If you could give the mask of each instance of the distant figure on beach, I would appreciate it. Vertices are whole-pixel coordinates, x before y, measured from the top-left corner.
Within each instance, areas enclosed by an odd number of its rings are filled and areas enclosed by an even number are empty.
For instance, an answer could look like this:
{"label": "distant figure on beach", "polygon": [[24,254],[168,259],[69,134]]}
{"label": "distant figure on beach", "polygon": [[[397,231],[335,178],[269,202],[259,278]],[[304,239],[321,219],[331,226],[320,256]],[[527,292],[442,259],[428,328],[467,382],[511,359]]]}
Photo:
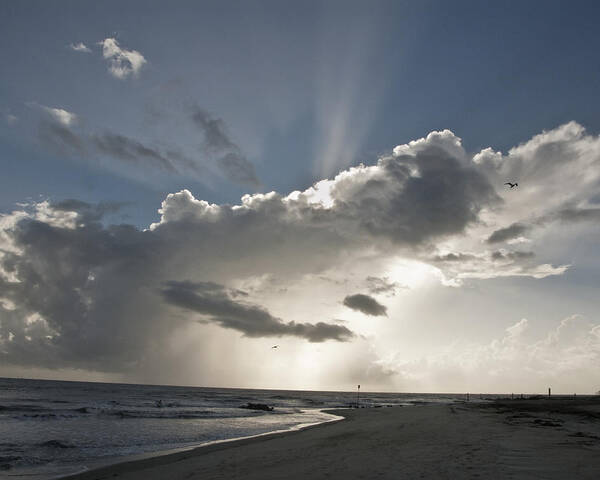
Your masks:
{"label": "distant figure on beach", "polygon": [[511,189],[518,186],[518,183],[517,182],[513,183],[509,182],[507,182],[503,185],[509,185]]}

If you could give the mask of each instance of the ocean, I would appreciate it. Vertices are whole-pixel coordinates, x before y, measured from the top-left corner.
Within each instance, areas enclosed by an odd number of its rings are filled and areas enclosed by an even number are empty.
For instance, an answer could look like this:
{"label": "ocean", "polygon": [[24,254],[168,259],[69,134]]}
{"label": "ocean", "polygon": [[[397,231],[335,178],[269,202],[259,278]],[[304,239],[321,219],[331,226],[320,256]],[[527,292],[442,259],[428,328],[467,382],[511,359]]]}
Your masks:
{"label": "ocean", "polygon": [[[95,383],[0,378],[0,479],[30,478],[45,480],[146,454],[188,448],[212,442],[298,428],[306,425],[330,421],[337,418],[321,410],[331,408],[348,408],[356,405],[356,392],[292,391]],[[427,403],[451,402],[464,399],[463,395],[391,393],[360,393],[360,403],[362,407],[413,406]],[[239,408],[249,403],[260,403],[274,407],[272,411],[252,410]]]}

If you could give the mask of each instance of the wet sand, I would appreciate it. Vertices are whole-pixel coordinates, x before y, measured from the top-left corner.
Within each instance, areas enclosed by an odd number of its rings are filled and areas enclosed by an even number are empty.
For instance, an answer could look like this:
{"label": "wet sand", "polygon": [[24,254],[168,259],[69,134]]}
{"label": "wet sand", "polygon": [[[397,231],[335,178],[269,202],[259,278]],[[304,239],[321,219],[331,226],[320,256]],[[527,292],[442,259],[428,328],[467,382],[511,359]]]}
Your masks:
{"label": "wet sand", "polygon": [[313,427],[305,430],[207,446],[184,452],[115,465],[65,478],[82,480],[119,479],[135,480],[182,479],[341,479],[416,479],[420,478],[449,479],[501,478],[522,479],[600,479],[600,398],[571,400],[545,399],[528,401],[512,400],[478,404],[473,403],[331,411],[346,418],[342,421]]}

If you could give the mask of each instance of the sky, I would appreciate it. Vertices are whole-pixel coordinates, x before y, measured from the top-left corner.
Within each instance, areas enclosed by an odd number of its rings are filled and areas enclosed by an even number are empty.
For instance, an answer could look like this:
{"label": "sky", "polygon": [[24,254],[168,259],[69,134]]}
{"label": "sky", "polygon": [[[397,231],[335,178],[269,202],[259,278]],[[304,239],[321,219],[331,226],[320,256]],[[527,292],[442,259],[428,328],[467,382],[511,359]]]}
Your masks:
{"label": "sky", "polygon": [[355,1],[201,1],[49,2],[24,0],[0,3],[0,376],[255,388],[345,390],[424,392],[536,392],[593,393],[600,389],[599,249],[600,217],[600,70],[597,2]]}

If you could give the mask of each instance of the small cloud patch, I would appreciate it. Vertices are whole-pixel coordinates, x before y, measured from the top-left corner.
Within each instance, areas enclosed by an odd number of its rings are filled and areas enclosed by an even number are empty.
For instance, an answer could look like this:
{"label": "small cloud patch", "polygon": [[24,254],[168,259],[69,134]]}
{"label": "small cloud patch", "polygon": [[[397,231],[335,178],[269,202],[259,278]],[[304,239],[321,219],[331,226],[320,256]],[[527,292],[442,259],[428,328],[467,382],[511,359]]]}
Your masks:
{"label": "small cloud patch", "polygon": [[125,79],[131,76],[137,76],[143,66],[147,61],[141,53],[135,50],[128,50],[120,47],[116,39],[112,38],[106,38],[101,43],[103,56],[109,63],[108,69],[110,74],[116,78],[121,79]]}
{"label": "small cloud patch", "polygon": [[343,304],[350,309],[355,310],[370,316],[387,316],[387,307],[381,304],[371,296],[363,294],[355,294],[344,297]]}
{"label": "small cloud patch", "polygon": [[91,49],[88,47],[82,42],[75,43],[77,44],[71,43],[69,46],[70,49],[77,52],[86,53],[91,53]]}

